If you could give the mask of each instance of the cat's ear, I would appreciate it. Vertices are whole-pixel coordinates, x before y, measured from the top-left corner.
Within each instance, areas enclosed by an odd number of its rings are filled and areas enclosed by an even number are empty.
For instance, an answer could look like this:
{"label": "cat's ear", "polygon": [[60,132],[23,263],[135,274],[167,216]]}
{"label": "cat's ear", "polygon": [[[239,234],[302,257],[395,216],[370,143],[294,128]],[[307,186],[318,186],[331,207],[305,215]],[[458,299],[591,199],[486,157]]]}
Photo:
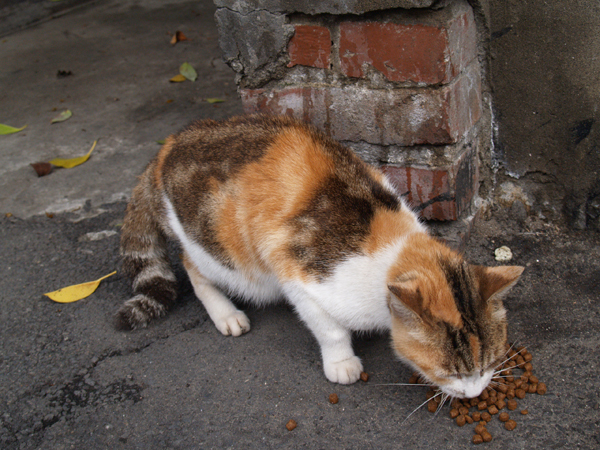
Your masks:
{"label": "cat's ear", "polygon": [[401,317],[408,318],[414,315],[421,317],[423,313],[423,300],[416,277],[410,277],[389,284],[388,287],[392,295],[390,297],[390,309]]}
{"label": "cat's ear", "polygon": [[476,266],[472,266],[473,272],[478,280],[480,294],[482,299],[487,302],[495,300],[501,300],[511,287],[515,285],[524,270],[523,266],[498,266],[494,267]]}

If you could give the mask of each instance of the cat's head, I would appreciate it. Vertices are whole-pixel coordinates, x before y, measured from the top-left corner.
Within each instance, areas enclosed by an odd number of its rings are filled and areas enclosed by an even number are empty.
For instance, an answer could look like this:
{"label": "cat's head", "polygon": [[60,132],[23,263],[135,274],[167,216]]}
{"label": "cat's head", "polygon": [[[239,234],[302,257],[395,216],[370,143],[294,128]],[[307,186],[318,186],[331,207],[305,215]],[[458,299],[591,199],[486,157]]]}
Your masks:
{"label": "cat's head", "polygon": [[487,267],[470,265],[459,255],[437,243],[433,243],[425,250],[420,252],[410,248],[403,252],[402,260],[392,272],[388,285],[390,293],[389,304],[392,315],[392,344],[397,355],[445,393],[458,398],[470,398],[478,396],[488,385],[497,366],[505,360],[507,335],[506,312],[502,303],[502,297],[517,281],[523,271],[523,267],[512,266]]}

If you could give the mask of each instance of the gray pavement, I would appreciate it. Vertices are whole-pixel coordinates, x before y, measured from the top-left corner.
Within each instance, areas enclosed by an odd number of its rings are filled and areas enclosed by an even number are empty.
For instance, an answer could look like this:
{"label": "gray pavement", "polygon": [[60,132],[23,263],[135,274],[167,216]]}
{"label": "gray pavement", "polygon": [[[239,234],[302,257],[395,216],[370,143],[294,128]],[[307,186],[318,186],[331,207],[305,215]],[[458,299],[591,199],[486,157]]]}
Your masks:
{"label": "gray pavement", "polygon": [[[472,448],[473,426],[457,427],[444,411],[436,417],[422,409],[404,421],[424,399],[423,387],[381,385],[407,382],[411,371],[393,358],[386,335],[356,336],[356,349],[371,380],[348,386],[333,385],[324,378],[316,342],[286,305],[247,311],[254,329],[240,338],[222,337],[212,325],[179,266],[176,248],[171,249],[180,282],[180,302],[170,315],[143,330],[127,333],[114,330],[111,316],[130,293],[129,282],[119,274],[104,281],[91,297],[69,305],[54,304],[41,294],[67,285],[92,280],[119,268],[117,233],[94,242],[87,233],[120,230],[127,198],[139,173],[158,149],[156,142],[195,118],[220,118],[241,112],[231,72],[220,60],[211,2],[123,1],[93,2],[73,12],[0,39],[0,123],[28,127],[21,133],[0,138],[0,334],[0,449],[223,449],[227,448],[450,449]],[[577,234],[537,221],[502,219],[507,213],[498,210],[494,220],[479,222],[465,252],[473,262],[494,265],[493,249],[506,244],[514,251],[514,263],[526,266],[526,272],[507,300],[510,339],[528,347],[534,356],[535,374],[549,386],[546,396],[528,395],[513,414],[518,428],[508,433],[496,419],[488,427],[495,439],[483,448],[496,449],[600,448],[599,332],[600,328],[600,240],[597,234]],[[100,141],[89,162],[38,179],[28,163],[85,153],[96,138]],[[185,60],[199,72],[198,81],[175,84],[168,82]],[[64,107],[75,113],[67,122],[52,125],[48,122]],[[168,32],[183,31],[192,41],[170,45]],[[202,99],[221,97],[227,101],[213,106]],[[340,403],[333,405],[327,400],[330,393],[338,393]],[[284,427],[290,418],[299,424],[292,432]],[[57,70],[71,70],[72,76],[57,78]]]}

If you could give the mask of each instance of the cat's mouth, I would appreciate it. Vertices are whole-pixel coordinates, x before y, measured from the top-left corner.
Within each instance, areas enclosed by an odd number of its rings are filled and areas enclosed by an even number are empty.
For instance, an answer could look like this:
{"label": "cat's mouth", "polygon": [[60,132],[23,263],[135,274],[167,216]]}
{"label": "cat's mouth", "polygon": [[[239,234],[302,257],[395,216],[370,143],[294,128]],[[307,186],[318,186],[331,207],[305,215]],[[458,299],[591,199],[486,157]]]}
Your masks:
{"label": "cat's mouth", "polygon": [[445,393],[456,398],[473,398],[479,396],[488,385],[489,385],[493,375],[493,370],[487,370],[483,374],[477,373],[470,375],[464,375],[459,378],[448,379],[448,383],[440,383],[439,388]]}

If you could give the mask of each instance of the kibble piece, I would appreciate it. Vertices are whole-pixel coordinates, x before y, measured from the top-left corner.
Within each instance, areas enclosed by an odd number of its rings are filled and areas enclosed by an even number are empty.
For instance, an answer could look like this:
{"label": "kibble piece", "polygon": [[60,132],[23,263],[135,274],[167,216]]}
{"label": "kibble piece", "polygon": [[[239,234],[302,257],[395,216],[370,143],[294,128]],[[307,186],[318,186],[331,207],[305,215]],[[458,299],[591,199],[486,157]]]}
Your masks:
{"label": "kibble piece", "polygon": [[488,389],[484,389],[479,396],[479,399],[482,400],[487,400],[488,396],[489,398],[489,393]]}
{"label": "kibble piece", "polygon": [[507,408],[510,410],[516,410],[517,408],[517,401],[513,399],[507,402]]}
{"label": "kibble piece", "polygon": [[483,440],[484,442],[488,442],[492,441],[492,435],[486,430],[482,435]]}
{"label": "kibble piece", "polygon": [[515,384],[514,388],[520,388],[523,382],[521,379],[517,379],[516,381],[515,379],[514,386]]}
{"label": "kibble piece", "polygon": [[477,406],[477,405],[479,402],[479,398],[477,397],[473,398],[472,397],[469,401],[470,406]]}
{"label": "kibble piece", "polygon": [[498,396],[498,401],[504,401],[506,398],[506,394],[502,393],[499,393]]}
{"label": "kibble piece", "polygon": [[454,419],[459,416],[459,413],[458,409],[454,408],[450,410],[450,416],[453,420]]}
{"label": "kibble piece", "polygon": [[338,395],[335,393],[333,393],[329,395],[329,402],[333,404],[337,404],[339,400]]}
{"label": "kibble piece", "polygon": [[498,400],[495,404],[498,410],[502,410],[506,405],[506,403],[502,400]]}
{"label": "kibble piece", "polygon": [[530,384],[529,387],[528,392],[531,393],[535,393],[537,392],[537,388],[538,384]]}
{"label": "kibble piece", "polygon": [[526,395],[526,394],[525,390],[521,389],[517,389],[515,392],[515,396],[520,399],[523,399]]}
{"label": "kibble piece", "polygon": [[496,399],[495,395],[494,397],[490,397],[485,401],[488,407],[489,406],[490,406],[495,403]]}
{"label": "kibble piece", "polygon": [[511,431],[515,429],[517,425],[517,423],[513,420],[507,420],[509,421],[505,422],[505,428],[506,430]]}
{"label": "kibble piece", "polygon": [[512,399],[515,397],[515,391],[514,389],[510,389],[507,391],[506,398],[509,399],[509,400]]}
{"label": "kibble piece", "polygon": [[488,409],[488,412],[492,415],[498,414],[498,409],[495,405],[491,405]]}
{"label": "kibble piece", "polygon": [[481,411],[487,409],[488,406],[486,401],[481,401],[477,406],[478,410]]}
{"label": "kibble piece", "polygon": [[436,402],[432,400],[429,400],[427,405],[428,409],[429,412],[433,413],[437,411],[438,406]]}
{"label": "kibble piece", "polygon": [[409,381],[410,384],[417,384],[418,382],[418,378],[419,378],[417,374],[413,373],[410,378]]}
{"label": "kibble piece", "polygon": [[475,422],[479,422],[481,419],[481,413],[478,411],[476,411],[472,413],[472,417]]}
{"label": "kibble piece", "polygon": [[524,353],[523,355],[523,359],[527,362],[529,362],[533,359],[531,354],[529,353]]}
{"label": "kibble piece", "polygon": [[547,390],[546,384],[542,382],[540,383],[538,383],[537,389],[537,393],[541,395],[542,395],[546,394]]}
{"label": "kibble piece", "polygon": [[369,377],[368,373],[364,372],[361,372],[360,377],[360,378],[363,382],[367,382],[369,378]]}
{"label": "kibble piece", "polygon": [[533,368],[533,366],[530,362],[526,362],[523,367],[525,371],[530,372],[532,372]]}
{"label": "kibble piece", "polygon": [[289,431],[291,431],[296,428],[297,424],[293,419],[290,419],[286,425],[286,429]]}
{"label": "kibble piece", "polygon": [[506,384],[502,384],[497,387],[500,392],[500,393],[505,394],[508,390],[508,386]]}
{"label": "kibble piece", "polygon": [[459,408],[459,414],[462,415],[467,415],[469,413],[469,409],[467,407],[463,406],[464,407]]}
{"label": "kibble piece", "polygon": [[482,436],[478,434],[475,434],[472,439],[473,444],[480,444],[484,442]]}
{"label": "kibble piece", "polygon": [[522,356],[518,356],[516,360],[517,366],[521,367],[521,366],[525,364],[525,360],[524,359]]}
{"label": "kibble piece", "polygon": [[526,409],[522,410],[521,413],[522,415],[526,415],[528,414],[528,410]]}
{"label": "kibble piece", "polygon": [[502,422],[507,422],[509,419],[510,418],[508,413],[504,412],[501,412],[499,416],[499,420]]}
{"label": "kibble piece", "polygon": [[456,421],[457,425],[461,427],[465,425],[466,424],[466,420],[464,415],[459,415],[456,419]]}
{"label": "kibble piece", "polygon": [[458,399],[454,399],[451,403],[451,408],[459,410],[458,409],[462,404],[460,400]]}
{"label": "kibble piece", "polygon": [[489,422],[491,420],[491,416],[489,412],[485,411],[481,413],[481,419],[487,421],[485,422]]}
{"label": "kibble piece", "polygon": [[427,399],[431,399],[435,394],[436,393],[432,390],[428,390],[430,391],[427,391],[426,396]]}
{"label": "kibble piece", "polygon": [[472,424],[474,421],[472,417],[468,415],[467,416],[466,414],[465,419],[468,424]]}
{"label": "kibble piece", "polygon": [[529,377],[529,381],[534,384],[538,384],[539,382],[539,381],[538,377],[537,377],[533,375]]}
{"label": "kibble piece", "polygon": [[475,433],[481,435],[484,431],[488,431],[487,430],[485,426],[486,425],[479,424],[475,427]]}

